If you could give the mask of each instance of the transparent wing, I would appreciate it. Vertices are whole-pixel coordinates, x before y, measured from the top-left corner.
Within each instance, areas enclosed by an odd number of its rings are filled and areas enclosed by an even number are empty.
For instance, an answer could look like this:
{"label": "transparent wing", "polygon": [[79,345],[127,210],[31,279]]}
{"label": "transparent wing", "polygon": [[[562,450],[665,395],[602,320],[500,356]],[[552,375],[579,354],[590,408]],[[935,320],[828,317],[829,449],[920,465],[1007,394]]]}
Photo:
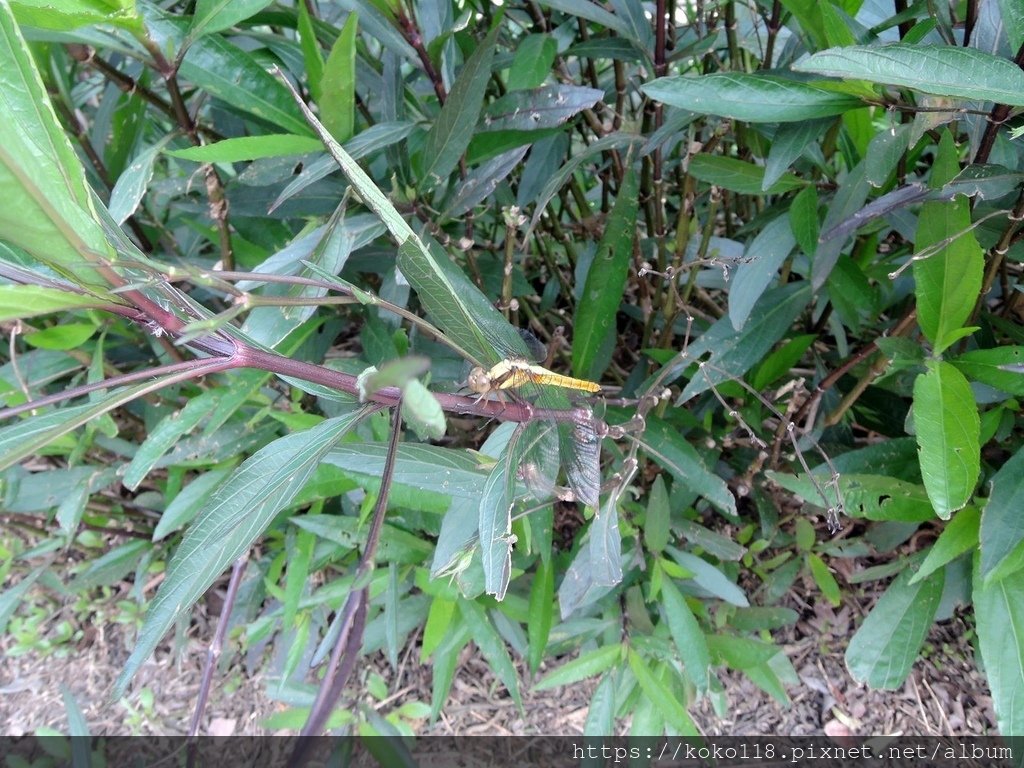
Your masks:
{"label": "transparent wing", "polygon": [[540,500],[547,500],[554,494],[559,466],[559,434],[553,422],[539,421],[524,423],[515,454],[519,457],[518,475],[533,496]]}
{"label": "transparent wing", "polygon": [[[519,331],[506,321],[499,313],[494,316],[477,318],[477,325],[480,332],[496,352],[497,357],[493,362],[509,357],[521,358],[529,360],[534,359],[535,353],[523,332]],[[525,332],[528,336],[532,336],[529,332]]]}
{"label": "transparent wing", "polygon": [[593,414],[587,409],[579,409],[574,410],[574,417],[571,422],[559,424],[558,432],[560,452],[568,483],[578,500],[588,506],[596,508],[599,502],[600,486],[600,441],[597,435]]}

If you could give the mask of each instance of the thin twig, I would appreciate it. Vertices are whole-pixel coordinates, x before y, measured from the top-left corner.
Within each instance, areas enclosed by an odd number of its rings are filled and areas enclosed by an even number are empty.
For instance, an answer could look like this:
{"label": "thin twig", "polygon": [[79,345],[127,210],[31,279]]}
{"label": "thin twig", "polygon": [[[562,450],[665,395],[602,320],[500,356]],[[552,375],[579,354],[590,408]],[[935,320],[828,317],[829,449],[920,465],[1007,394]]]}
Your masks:
{"label": "thin twig", "polygon": [[[194,744],[199,732],[199,728],[208,698],[213,676],[214,670],[222,652],[231,614],[248,560],[248,552],[237,558],[233,565],[227,590],[218,621],[218,624],[205,658],[197,701],[189,726],[188,733],[190,743]],[[192,757],[192,751],[188,756]]]}
{"label": "thin twig", "polygon": [[401,433],[401,399],[392,415],[393,422],[379,491],[364,550],[356,571],[354,585],[365,584],[361,587],[350,592],[343,610],[344,622],[327,669],[306,723],[301,732],[300,736],[317,736],[323,732],[331,712],[341,695],[354,667],[362,642],[369,595],[368,580],[375,566],[375,560],[387,507]]}

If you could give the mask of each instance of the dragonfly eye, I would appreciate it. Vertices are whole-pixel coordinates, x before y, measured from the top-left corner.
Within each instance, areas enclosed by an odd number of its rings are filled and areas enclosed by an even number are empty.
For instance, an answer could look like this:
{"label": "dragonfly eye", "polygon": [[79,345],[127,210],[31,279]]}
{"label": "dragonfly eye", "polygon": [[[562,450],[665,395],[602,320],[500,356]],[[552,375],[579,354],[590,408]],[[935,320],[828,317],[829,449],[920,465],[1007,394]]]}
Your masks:
{"label": "dragonfly eye", "polygon": [[491,381],[486,371],[480,367],[474,367],[469,374],[467,382],[469,388],[474,392],[478,394],[487,394],[491,389]]}

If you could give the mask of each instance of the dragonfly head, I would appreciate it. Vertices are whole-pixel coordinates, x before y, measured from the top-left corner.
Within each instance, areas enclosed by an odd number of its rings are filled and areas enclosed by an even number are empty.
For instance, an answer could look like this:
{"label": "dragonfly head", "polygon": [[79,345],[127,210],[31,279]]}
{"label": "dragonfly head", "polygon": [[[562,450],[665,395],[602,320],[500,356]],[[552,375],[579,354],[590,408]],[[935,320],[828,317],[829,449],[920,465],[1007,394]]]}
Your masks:
{"label": "dragonfly head", "polygon": [[491,391],[492,387],[491,379],[488,373],[481,367],[477,366],[470,371],[467,382],[469,389],[478,394],[483,395]]}

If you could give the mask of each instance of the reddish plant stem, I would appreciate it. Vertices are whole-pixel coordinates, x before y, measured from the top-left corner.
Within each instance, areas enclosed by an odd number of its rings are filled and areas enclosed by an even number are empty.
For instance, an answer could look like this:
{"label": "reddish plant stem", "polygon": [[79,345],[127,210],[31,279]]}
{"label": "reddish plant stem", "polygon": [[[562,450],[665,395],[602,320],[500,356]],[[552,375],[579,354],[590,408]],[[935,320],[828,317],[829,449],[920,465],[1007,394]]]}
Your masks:
{"label": "reddish plant stem", "polygon": [[434,65],[423,43],[422,36],[414,20],[399,6],[396,17],[401,31],[406,40],[416,52],[424,71],[431,82],[439,102],[443,106],[447,98],[443,80]]}
{"label": "reddish plant stem", "polygon": [[[362,644],[369,597],[369,586],[350,592],[343,610],[343,623],[325,675],[307,720],[300,735],[305,736],[316,736],[323,732],[330,714],[339,699],[354,668]],[[381,483],[364,549],[355,573],[354,584],[366,583],[373,570],[388,502],[402,429],[401,402],[392,415],[392,427],[381,479]]]}

